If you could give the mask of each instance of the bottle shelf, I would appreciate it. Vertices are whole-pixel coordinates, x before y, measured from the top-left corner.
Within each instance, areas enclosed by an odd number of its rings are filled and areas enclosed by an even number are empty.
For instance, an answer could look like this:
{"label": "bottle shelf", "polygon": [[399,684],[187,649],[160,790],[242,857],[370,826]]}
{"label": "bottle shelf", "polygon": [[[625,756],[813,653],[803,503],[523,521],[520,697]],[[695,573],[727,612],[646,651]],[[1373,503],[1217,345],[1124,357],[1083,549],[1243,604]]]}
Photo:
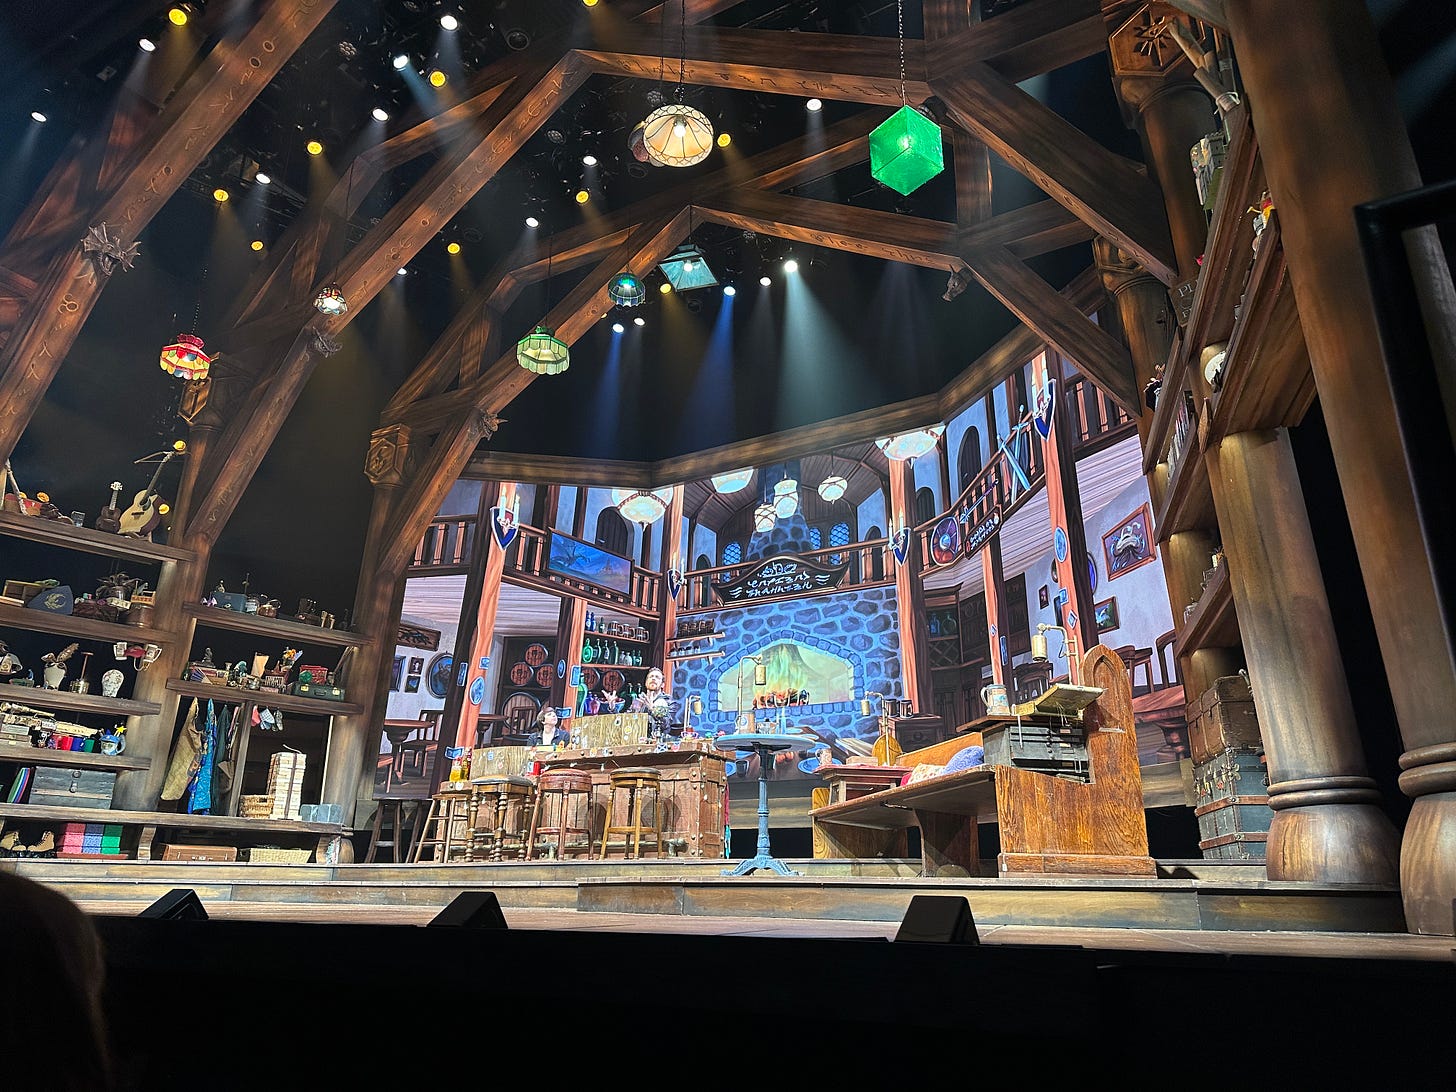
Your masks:
{"label": "bottle shelf", "polygon": [[650,671],[655,665],[625,665],[595,661],[585,662],[571,666],[578,666],[583,669],[595,669],[600,671],[609,670],[644,672]]}
{"label": "bottle shelf", "polygon": [[723,631],[712,631],[698,634],[671,638],[666,642],[669,646],[681,643],[687,643],[697,641],[707,641],[716,640],[724,636]]}
{"label": "bottle shelf", "polygon": [[151,542],[145,539],[98,531],[64,522],[0,511],[0,534],[62,548],[106,557],[134,559],[153,562],[190,560],[195,556],[192,551]]}
{"label": "bottle shelf", "polygon": [[692,653],[684,655],[671,655],[665,658],[670,662],[679,663],[699,659],[715,659],[727,654],[721,650],[712,650],[696,653]]}
{"label": "bottle shelf", "polygon": [[193,603],[184,606],[185,612],[196,620],[198,626],[247,633],[256,636],[275,638],[293,644],[308,644],[341,647],[359,647],[370,643],[368,638],[355,632],[310,625],[289,619],[261,617],[255,614],[242,613],[202,604]]}
{"label": "bottle shelf", "polygon": [[67,691],[50,690],[39,687],[21,687],[6,685],[0,687],[0,701],[9,701],[49,710],[80,713],[93,713],[117,716],[150,715],[158,714],[161,708],[158,703],[104,697],[98,694],[77,694]]}

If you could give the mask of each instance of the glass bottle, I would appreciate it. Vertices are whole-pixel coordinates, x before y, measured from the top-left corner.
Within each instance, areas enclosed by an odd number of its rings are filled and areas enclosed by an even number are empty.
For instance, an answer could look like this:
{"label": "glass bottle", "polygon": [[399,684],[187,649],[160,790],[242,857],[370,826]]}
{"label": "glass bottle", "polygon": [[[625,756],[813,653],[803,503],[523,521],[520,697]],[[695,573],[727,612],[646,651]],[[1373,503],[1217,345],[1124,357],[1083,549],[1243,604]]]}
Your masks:
{"label": "glass bottle", "polygon": [[593,661],[593,651],[591,639],[589,637],[584,643],[581,654],[581,661],[588,664]]}
{"label": "glass bottle", "polygon": [[593,611],[587,610],[585,627],[587,631],[594,632],[596,628],[596,619]]}

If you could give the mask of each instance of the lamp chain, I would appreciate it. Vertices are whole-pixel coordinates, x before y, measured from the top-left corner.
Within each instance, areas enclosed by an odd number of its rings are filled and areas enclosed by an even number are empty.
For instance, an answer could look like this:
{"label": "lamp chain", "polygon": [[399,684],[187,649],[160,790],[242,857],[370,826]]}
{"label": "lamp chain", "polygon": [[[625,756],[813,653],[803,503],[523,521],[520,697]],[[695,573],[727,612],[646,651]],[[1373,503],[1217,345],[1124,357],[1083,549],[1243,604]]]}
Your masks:
{"label": "lamp chain", "polygon": [[686,0],[682,0],[680,20],[680,62],[677,92],[677,98],[680,103],[683,99],[683,91],[685,76],[686,28]]}
{"label": "lamp chain", "polygon": [[906,72],[905,39],[903,7],[903,0],[897,0],[897,11],[900,67],[900,87],[902,98],[902,106],[908,105],[906,90]]}

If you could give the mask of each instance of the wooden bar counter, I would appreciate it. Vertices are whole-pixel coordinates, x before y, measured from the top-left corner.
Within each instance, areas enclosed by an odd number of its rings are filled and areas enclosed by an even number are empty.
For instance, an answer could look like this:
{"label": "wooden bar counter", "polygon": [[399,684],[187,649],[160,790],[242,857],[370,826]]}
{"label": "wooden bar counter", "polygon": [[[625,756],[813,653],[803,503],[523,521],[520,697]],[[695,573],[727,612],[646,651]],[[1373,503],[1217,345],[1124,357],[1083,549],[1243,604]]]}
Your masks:
{"label": "wooden bar counter", "polygon": [[[638,741],[646,737],[645,714],[625,714],[574,718],[565,722],[579,746],[554,750],[516,746],[476,748],[472,755],[471,779],[497,775],[532,776],[552,769],[578,769],[592,772],[591,822],[594,844],[603,829],[610,794],[609,771],[625,767],[653,767],[661,772],[662,835],[666,855],[719,858],[725,856],[724,833],[726,810],[726,757],[706,738],[682,739],[662,748]],[[620,804],[612,822],[627,822]]]}

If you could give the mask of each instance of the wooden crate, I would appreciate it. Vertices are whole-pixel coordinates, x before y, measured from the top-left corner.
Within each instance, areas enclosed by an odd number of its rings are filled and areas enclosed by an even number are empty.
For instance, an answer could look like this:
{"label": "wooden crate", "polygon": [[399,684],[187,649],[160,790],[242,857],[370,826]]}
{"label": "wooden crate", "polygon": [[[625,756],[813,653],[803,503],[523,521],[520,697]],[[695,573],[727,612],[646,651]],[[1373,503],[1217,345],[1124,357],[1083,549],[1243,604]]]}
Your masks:
{"label": "wooden crate", "polygon": [[111,808],[116,776],[115,771],[55,768],[40,766],[35,769],[28,803],[35,804],[103,809]]}
{"label": "wooden crate", "polygon": [[1221,677],[1195,701],[1188,704],[1187,715],[1191,756],[1195,764],[1207,761],[1230,749],[1261,750],[1262,742],[1257,717],[1248,682],[1240,675]]}
{"label": "wooden crate", "polygon": [[215,845],[184,845],[170,844],[163,847],[162,861],[212,862],[236,862],[238,855],[238,847]]}

